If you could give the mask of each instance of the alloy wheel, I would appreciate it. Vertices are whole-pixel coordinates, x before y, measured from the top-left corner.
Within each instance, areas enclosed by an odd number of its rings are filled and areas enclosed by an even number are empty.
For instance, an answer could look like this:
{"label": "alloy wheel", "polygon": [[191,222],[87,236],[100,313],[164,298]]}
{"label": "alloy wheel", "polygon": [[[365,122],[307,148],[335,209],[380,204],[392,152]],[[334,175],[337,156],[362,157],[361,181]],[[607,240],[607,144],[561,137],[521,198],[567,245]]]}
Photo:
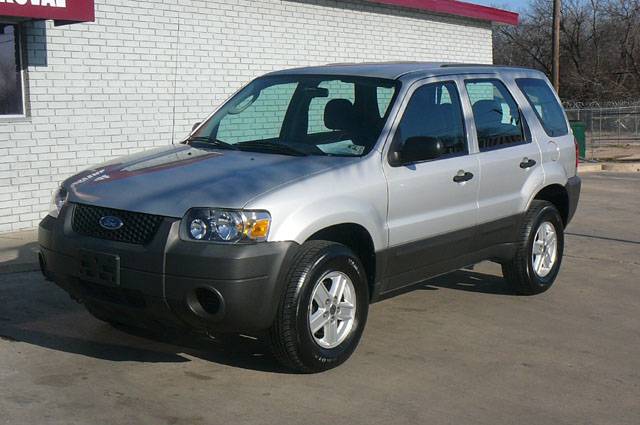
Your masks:
{"label": "alloy wheel", "polygon": [[352,281],[345,273],[333,271],[326,274],[316,282],[312,292],[308,315],[308,324],[315,341],[320,347],[328,349],[334,348],[344,342],[353,329],[356,313],[356,292]]}

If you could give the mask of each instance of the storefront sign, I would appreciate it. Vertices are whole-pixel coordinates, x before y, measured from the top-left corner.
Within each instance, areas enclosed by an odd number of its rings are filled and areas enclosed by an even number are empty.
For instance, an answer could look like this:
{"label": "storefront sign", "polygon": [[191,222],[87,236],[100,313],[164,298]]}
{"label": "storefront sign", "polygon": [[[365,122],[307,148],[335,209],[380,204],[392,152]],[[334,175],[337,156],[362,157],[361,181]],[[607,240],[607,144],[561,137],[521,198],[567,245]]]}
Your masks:
{"label": "storefront sign", "polygon": [[94,0],[0,0],[0,17],[12,17],[36,19],[49,19],[58,21],[81,22],[94,21]]}

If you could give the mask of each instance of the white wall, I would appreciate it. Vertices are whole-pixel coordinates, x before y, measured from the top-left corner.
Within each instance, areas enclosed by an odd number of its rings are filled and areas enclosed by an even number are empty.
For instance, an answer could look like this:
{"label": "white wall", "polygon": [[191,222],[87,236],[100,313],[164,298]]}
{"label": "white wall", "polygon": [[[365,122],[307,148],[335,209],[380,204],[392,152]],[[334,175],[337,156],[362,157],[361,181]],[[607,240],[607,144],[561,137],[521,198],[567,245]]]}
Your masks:
{"label": "white wall", "polygon": [[149,147],[163,145],[184,137],[194,122],[199,121],[224,99],[253,77],[274,69],[321,63],[404,60],[492,62],[491,23],[435,15],[359,1],[309,0],[176,0],[96,0],[96,22],[57,27],[50,22],[31,22],[24,27],[27,44],[29,118],[17,121],[0,120],[0,233],[35,227],[47,210],[51,192],[63,178],[92,164]]}

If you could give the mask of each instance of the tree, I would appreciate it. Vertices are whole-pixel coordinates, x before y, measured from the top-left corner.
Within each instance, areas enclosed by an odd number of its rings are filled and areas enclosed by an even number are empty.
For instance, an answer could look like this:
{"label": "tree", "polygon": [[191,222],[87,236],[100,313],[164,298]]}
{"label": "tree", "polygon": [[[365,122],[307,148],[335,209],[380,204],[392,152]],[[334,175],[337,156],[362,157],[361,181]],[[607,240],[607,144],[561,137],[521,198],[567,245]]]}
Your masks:
{"label": "tree", "polygon": [[[560,94],[563,99],[586,102],[597,101],[640,100],[640,0],[563,0],[561,31],[561,43]],[[514,27],[498,27],[494,33],[494,55],[495,63],[536,68],[550,75],[552,58],[551,41],[553,0],[532,0],[530,9],[521,16],[521,25]]]}

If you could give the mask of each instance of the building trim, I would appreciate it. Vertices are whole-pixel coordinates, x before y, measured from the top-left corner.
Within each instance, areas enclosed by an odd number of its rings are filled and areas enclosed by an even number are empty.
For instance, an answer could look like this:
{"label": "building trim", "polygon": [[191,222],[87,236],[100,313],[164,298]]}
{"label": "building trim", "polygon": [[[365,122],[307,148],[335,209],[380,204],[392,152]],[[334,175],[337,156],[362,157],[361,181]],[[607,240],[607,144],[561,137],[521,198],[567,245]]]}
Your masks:
{"label": "building trim", "polygon": [[367,0],[371,2],[397,6],[437,13],[445,14],[511,25],[518,25],[519,19],[519,14],[511,11],[454,0]]}

